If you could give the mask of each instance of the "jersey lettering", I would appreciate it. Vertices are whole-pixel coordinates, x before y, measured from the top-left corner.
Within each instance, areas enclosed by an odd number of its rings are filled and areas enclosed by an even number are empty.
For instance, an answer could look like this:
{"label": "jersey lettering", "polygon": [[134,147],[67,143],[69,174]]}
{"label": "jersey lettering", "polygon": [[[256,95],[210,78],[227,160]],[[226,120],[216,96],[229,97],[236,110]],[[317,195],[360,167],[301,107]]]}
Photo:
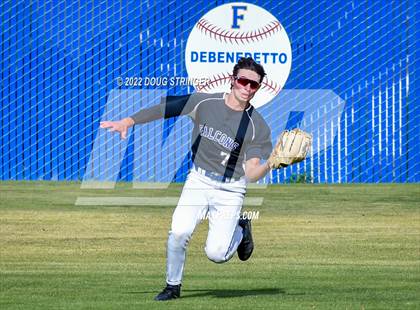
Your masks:
{"label": "jersey lettering", "polygon": [[214,128],[204,125],[199,124],[199,127],[201,136],[206,138],[212,141],[214,141],[226,148],[230,151],[232,151],[239,147],[239,143],[235,141],[235,140],[224,133],[218,130],[217,129],[214,133]]}

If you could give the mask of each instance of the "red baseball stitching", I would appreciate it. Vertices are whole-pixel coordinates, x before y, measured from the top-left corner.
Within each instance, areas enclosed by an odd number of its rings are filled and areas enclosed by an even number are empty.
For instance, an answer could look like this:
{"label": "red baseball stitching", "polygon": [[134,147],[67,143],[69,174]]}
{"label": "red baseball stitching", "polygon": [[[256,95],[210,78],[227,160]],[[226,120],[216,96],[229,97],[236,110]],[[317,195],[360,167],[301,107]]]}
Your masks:
{"label": "red baseball stitching", "polygon": [[199,85],[197,86],[197,90],[198,92],[203,91],[207,91],[218,86],[220,85],[218,84],[225,84],[226,82],[226,80],[230,79],[230,74],[226,73],[222,73],[215,76],[214,75],[211,79],[207,80],[207,83],[203,85]]}
{"label": "red baseball stitching", "polygon": [[209,36],[220,41],[228,42],[232,43],[235,42],[236,44],[241,43],[247,43],[261,40],[268,37],[276,32],[281,30],[282,26],[278,21],[273,21],[259,29],[242,33],[223,29],[217,26],[212,24],[204,18],[198,21],[197,27],[200,31]]}
{"label": "red baseball stitching", "polygon": [[[205,85],[198,85],[197,87],[197,91],[200,92],[204,92],[223,84],[226,84],[231,77],[232,76],[228,73],[221,73],[219,74],[214,76],[210,79],[209,79]],[[265,76],[261,84],[261,89],[271,93],[275,96],[279,93],[281,89],[277,83],[272,80],[268,80]]]}
{"label": "red baseball stitching", "polygon": [[272,80],[268,80],[267,78],[264,78],[261,84],[261,89],[265,89],[265,90],[274,94],[275,95],[276,95],[280,92],[281,88],[280,87],[276,82]]}

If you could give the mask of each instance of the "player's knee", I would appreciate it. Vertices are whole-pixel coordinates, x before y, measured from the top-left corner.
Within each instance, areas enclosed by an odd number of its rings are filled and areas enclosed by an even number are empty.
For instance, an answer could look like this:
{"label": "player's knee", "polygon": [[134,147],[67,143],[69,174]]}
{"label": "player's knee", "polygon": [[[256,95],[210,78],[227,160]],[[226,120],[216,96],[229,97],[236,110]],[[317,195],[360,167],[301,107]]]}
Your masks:
{"label": "player's knee", "polygon": [[191,233],[190,232],[182,231],[177,231],[173,230],[169,232],[169,239],[172,244],[184,247],[187,245],[190,238],[191,237]]}
{"label": "player's knee", "polygon": [[216,263],[223,263],[227,261],[228,260],[226,256],[226,249],[225,249],[222,247],[210,247],[206,246],[205,251],[208,258],[210,260]]}

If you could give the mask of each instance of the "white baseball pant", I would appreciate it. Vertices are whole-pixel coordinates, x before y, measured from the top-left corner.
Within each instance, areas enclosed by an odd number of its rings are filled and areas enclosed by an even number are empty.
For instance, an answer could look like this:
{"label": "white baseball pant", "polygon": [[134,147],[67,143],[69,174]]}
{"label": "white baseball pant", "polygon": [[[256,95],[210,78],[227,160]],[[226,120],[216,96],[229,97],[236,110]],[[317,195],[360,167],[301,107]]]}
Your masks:
{"label": "white baseball pant", "polygon": [[173,285],[181,284],[186,253],[186,248],[195,228],[203,219],[208,218],[209,222],[209,228],[205,247],[205,251],[209,259],[217,263],[222,263],[228,261],[234,254],[242,239],[242,228],[238,225],[238,221],[245,196],[246,186],[245,178],[229,182],[221,182],[204,174],[204,170],[193,167],[189,173],[176,208],[173,214],[171,228],[168,239],[167,248],[167,283]]}

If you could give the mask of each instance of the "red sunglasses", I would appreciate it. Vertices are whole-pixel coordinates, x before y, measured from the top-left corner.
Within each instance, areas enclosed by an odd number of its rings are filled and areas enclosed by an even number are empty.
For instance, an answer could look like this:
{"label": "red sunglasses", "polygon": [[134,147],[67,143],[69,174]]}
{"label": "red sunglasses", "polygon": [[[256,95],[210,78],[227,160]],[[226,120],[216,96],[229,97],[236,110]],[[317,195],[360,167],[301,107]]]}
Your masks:
{"label": "red sunglasses", "polygon": [[256,82],[257,81],[251,80],[243,77],[239,77],[237,76],[233,78],[241,85],[245,87],[249,84],[251,89],[254,90],[256,90],[260,85],[260,83]]}

